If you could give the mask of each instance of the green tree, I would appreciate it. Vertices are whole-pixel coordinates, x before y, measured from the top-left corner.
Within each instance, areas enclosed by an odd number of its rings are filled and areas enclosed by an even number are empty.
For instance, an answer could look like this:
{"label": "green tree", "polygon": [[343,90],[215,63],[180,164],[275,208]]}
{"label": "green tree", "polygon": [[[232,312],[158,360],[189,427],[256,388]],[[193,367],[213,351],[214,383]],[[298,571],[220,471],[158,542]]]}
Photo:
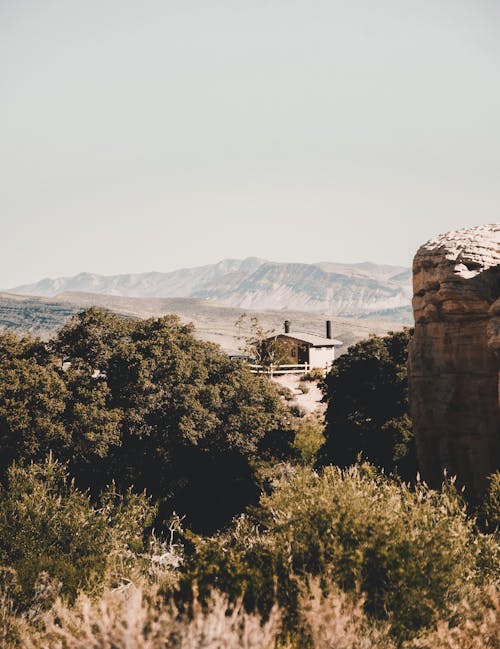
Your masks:
{"label": "green tree", "polygon": [[67,389],[63,380],[53,364],[49,353],[41,341],[28,338],[19,339],[10,334],[0,335],[0,472],[3,473],[8,465],[14,460],[36,460],[44,457],[49,449],[62,454],[70,443],[70,436],[63,424],[62,418],[66,407]]}
{"label": "green tree", "polygon": [[249,317],[245,312],[236,321],[235,325],[239,333],[237,337],[240,343],[240,351],[255,360],[255,364],[262,365],[265,369],[284,363],[288,358],[288,350],[283,341],[276,336],[273,336],[273,330],[266,330],[256,316]]}
{"label": "green tree", "polygon": [[381,337],[373,336],[352,346],[336,360],[324,381],[324,398],[327,404],[326,417],[326,443],[321,452],[321,462],[347,466],[355,462],[359,456],[390,472],[395,471],[405,479],[414,480],[417,471],[414,438],[408,411],[407,364],[408,346],[412,333],[409,328]]}
{"label": "green tree", "polygon": [[281,425],[283,414],[281,402],[270,384],[252,375],[245,365],[233,362],[213,345],[194,339],[192,326],[181,324],[175,316],[137,322],[128,343],[118,349],[109,362],[107,379],[115,405],[124,412],[122,444],[113,473],[126,469],[125,482],[145,487],[151,493],[161,495],[166,513],[174,509],[187,514],[190,523],[204,529],[217,527],[259,496],[253,472],[253,462],[263,438]]}
{"label": "green tree", "polygon": [[62,362],[70,361],[75,367],[97,372],[105,372],[111,353],[121,341],[125,339],[133,326],[133,321],[115,314],[105,308],[91,307],[79,313],[60,329],[51,346]]}
{"label": "green tree", "polygon": [[132,485],[139,489],[145,489],[162,503],[161,512],[167,517],[174,509],[188,515],[188,521],[200,529],[214,528],[225,523],[248,503],[256,501],[259,493],[254,466],[256,457],[285,419],[282,405],[272,385],[258,377],[253,376],[244,364],[232,361],[214,345],[195,339],[192,325],[183,325],[176,316],[131,321],[102,310],[92,309],[77,316],[64,327],[54,342],[53,349],[70,363],[70,369],[62,374],[69,393],[65,414],[67,428],[71,433],[75,454],[70,467],[82,485],[97,490],[114,478],[122,489]]}

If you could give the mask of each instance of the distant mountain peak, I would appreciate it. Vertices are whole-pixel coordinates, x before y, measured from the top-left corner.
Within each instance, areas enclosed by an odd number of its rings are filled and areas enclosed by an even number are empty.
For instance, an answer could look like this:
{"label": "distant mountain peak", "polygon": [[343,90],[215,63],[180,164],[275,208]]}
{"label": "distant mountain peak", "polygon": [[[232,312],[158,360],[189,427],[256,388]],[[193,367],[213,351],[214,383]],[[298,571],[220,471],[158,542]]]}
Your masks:
{"label": "distant mountain peak", "polygon": [[340,315],[364,314],[376,311],[409,306],[411,297],[411,273],[409,268],[365,262],[353,264],[326,262],[311,264],[296,262],[276,262],[254,257],[242,259],[227,258],[213,264],[165,272],[151,272],[105,276],[84,271],[73,277],[46,278],[36,283],[16,287],[6,292],[21,295],[52,297],[62,293],[75,291],[127,297],[193,298],[216,301],[222,305],[245,308],[318,311]]}

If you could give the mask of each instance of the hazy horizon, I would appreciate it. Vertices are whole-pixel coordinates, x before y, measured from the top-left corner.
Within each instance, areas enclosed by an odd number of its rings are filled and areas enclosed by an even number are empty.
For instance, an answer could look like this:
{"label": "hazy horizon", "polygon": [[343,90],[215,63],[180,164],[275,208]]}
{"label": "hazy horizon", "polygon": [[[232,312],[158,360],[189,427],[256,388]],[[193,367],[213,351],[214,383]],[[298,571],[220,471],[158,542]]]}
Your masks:
{"label": "hazy horizon", "polygon": [[500,5],[492,0],[409,1],[327,0],[200,1],[48,0],[42,4],[11,0],[0,4],[0,216],[4,244],[0,261],[0,287],[6,289],[51,277],[69,277],[84,271],[103,275],[172,270],[215,263],[225,258],[259,257],[281,262],[384,263],[410,267],[415,250],[428,239],[447,230],[500,221],[500,38]]}
{"label": "hazy horizon", "polygon": [[[199,267],[214,265],[230,260],[237,259],[233,257],[228,257],[211,263],[176,268],[169,271],[160,271],[154,270],[144,271],[140,271],[136,273],[112,273],[108,274],[100,273],[96,273],[87,270],[83,270],[73,275],[64,275],[39,277],[30,282],[25,282],[23,285],[30,285],[44,280],[65,279],[76,277],[80,275],[96,275],[100,276],[111,277],[132,274],[136,275],[155,273],[165,273],[192,269]],[[241,260],[256,258],[262,259],[263,261],[271,263],[281,263],[285,264],[290,263],[317,265],[328,263],[337,263],[341,265],[350,265],[375,264],[370,260],[366,260],[359,262],[336,262],[336,260],[324,260],[309,262],[302,262],[286,261],[282,262],[272,259],[266,259],[260,258],[254,255],[251,255]],[[376,264],[377,265],[384,265],[393,266],[397,269],[402,268],[408,268],[411,266],[403,266],[399,264]],[[22,285],[18,284],[15,286],[1,286],[0,290],[11,290]]]}

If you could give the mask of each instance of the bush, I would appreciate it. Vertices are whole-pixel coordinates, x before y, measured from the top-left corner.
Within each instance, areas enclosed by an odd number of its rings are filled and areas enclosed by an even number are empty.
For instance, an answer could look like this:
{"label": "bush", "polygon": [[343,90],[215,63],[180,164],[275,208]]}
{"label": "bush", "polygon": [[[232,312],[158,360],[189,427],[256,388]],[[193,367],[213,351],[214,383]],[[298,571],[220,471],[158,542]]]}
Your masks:
{"label": "bush", "polygon": [[[144,496],[130,493],[120,497],[111,487],[104,493],[96,505],[92,505],[88,495],[76,489],[69,477],[65,466],[49,457],[43,464],[32,464],[25,468],[15,465],[10,468],[7,475],[7,486],[0,490],[0,564],[14,569],[20,587],[15,600],[21,607],[33,602],[40,573],[45,573],[48,579],[60,584],[62,594],[74,599],[79,589],[91,592],[102,588],[107,579],[119,581],[130,573],[135,563],[135,554],[144,550],[144,530],[151,522],[154,511]],[[53,591],[57,595],[58,587]]]}
{"label": "bush", "polygon": [[488,480],[489,484],[488,490],[486,494],[483,506],[483,512],[488,529],[495,530],[500,530],[500,471],[497,471],[489,476]]}
{"label": "bush", "polygon": [[304,382],[301,381],[298,388],[302,393],[303,394],[308,394],[310,390],[309,386]]}
{"label": "bush", "polygon": [[235,528],[223,535],[195,543],[184,574],[184,591],[190,583],[200,583],[200,594],[215,586],[235,597],[243,596],[246,605],[266,615],[276,601],[284,608],[284,628],[299,633],[303,623],[299,605],[301,582],[318,577],[325,592],[336,585],[347,592],[365,592],[365,611],[371,618],[390,621],[393,635],[400,639],[412,637],[433,623],[440,614],[446,614],[462,596],[464,583],[485,580],[498,568],[498,548],[494,541],[478,533],[452,483],[445,483],[441,492],[433,491],[420,482],[414,489],[377,473],[373,467],[364,465],[343,471],[329,466],[319,474],[307,468],[297,469],[279,481],[273,493],[262,497],[259,509],[252,519],[242,518]]}
{"label": "bush", "polygon": [[308,415],[299,421],[293,445],[299,452],[303,464],[314,464],[316,460],[318,452],[325,442],[324,429],[324,424],[316,414],[313,413]]}
{"label": "bush", "polygon": [[308,412],[297,400],[294,400],[290,402],[289,401],[288,406],[289,410],[293,417],[302,418],[306,416]]}
{"label": "bush", "polygon": [[456,607],[453,611],[452,619],[441,619],[436,622],[435,629],[411,642],[405,645],[405,649],[500,649],[500,596],[498,585],[491,584],[481,589],[473,589]]}
{"label": "bush", "polygon": [[301,381],[321,381],[324,379],[325,371],[319,368],[314,368],[309,371],[309,372],[305,373],[301,379]]}

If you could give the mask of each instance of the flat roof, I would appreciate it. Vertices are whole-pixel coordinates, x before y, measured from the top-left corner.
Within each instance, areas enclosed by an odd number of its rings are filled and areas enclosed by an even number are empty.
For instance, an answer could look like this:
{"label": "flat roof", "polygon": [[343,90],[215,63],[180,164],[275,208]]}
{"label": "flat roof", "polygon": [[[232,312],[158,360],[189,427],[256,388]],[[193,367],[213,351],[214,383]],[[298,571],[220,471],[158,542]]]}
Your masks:
{"label": "flat roof", "polygon": [[292,332],[288,333],[280,332],[279,332],[268,338],[282,337],[296,339],[310,344],[315,347],[323,347],[342,346],[343,342],[336,339],[323,337],[315,334],[300,332]]}

